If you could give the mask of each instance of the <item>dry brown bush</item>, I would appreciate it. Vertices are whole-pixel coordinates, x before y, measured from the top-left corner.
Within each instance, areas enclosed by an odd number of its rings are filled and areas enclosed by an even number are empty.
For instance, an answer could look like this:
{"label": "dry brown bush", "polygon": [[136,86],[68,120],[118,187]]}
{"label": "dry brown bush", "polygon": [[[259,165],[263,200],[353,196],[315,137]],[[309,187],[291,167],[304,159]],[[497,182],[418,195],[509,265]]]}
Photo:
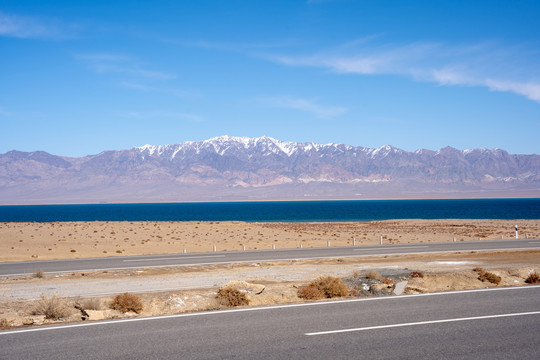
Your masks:
{"label": "dry brown bush", "polygon": [[525,281],[526,283],[535,284],[540,284],[540,276],[538,273],[534,272],[532,272],[527,278]]}
{"label": "dry brown bush", "polygon": [[473,271],[477,272],[479,275],[486,272],[485,271],[483,268],[479,267],[475,267],[474,269],[473,267]]}
{"label": "dry brown bush", "polygon": [[329,276],[327,277],[323,277],[316,280],[309,284],[319,290],[323,295],[324,297],[329,298],[347,296],[349,291],[340,278]]}
{"label": "dry brown bush", "polygon": [[479,273],[478,279],[484,282],[488,281],[488,282],[499,285],[502,279],[501,278],[501,277],[493,273],[489,272],[482,272],[484,273]]}
{"label": "dry brown bush", "polygon": [[110,304],[110,308],[124,313],[127,312],[132,311],[136,313],[140,313],[143,309],[143,305],[142,301],[139,296],[125,292],[125,293],[117,295]]}
{"label": "dry brown bush", "polygon": [[395,282],[391,279],[387,278],[384,278],[380,281],[383,283],[389,285],[393,285],[394,283]]}
{"label": "dry brown bush", "polygon": [[249,300],[245,294],[239,290],[234,287],[225,287],[219,289],[216,295],[216,298],[222,306],[232,307],[244,305],[249,305]]}
{"label": "dry brown bush", "polygon": [[55,295],[51,296],[41,295],[40,300],[37,300],[32,311],[31,310],[32,315],[45,315],[45,318],[55,320],[65,318],[69,316],[73,313],[73,308],[69,306],[66,300]]}
{"label": "dry brown bush", "polygon": [[3,318],[1,318],[0,321],[0,329],[4,329],[9,327],[10,325],[7,319]]}
{"label": "dry brown bush", "polygon": [[365,277],[368,279],[379,280],[381,279],[381,277],[380,273],[374,270],[370,270],[365,273]]}
{"label": "dry brown bush", "polygon": [[316,287],[312,285],[307,285],[309,286],[303,286],[299,288],[297,293],[298,297],[303,299],[310,300],[321,299],[325,297],[325,295]]}
{"label": "dry brown bush", "polygon": [[44,274],[43,269],[42,271],[41,269],[37,271],[32,275],[36,278],[43,278],[44,276]]}
{"label": "dry brown bush", "polygon": [[409,276],[412,278],[423,278],[424,276],[424,274],[420,272],[418,272],[414,271],[416,272],[411,272]]}

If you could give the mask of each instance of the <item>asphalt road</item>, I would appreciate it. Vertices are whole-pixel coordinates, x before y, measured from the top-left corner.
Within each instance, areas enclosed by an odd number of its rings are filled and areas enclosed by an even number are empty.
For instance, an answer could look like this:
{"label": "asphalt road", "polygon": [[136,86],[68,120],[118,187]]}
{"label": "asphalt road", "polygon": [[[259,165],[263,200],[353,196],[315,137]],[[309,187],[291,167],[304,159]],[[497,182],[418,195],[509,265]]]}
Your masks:
{"label": "asphalt road", "polygon": [[505,250],[518,249],[540,249],[540,239],[528,239],[526,240],[519,240],[431,243],[394,245],[317,248],[226,252],[133,256],[42,261],[12,262],[0,263],[0,276],[28,274],[41,270],[47,273],[140,268],[175,266],[220,264],[246,262],[258,262],[284,260],[366,256],[438,252],[463,251]]}
{"label": "asphalt road", "polygon": [[241,309],[150,318],[140,318],[4,331],[0,331],[0,359],[141,359],[355,359],[359,358],[374,359],[540,359],[538,336],[540,332],[540,285],[518,288],[501,288],[442,293],[400,296]]}

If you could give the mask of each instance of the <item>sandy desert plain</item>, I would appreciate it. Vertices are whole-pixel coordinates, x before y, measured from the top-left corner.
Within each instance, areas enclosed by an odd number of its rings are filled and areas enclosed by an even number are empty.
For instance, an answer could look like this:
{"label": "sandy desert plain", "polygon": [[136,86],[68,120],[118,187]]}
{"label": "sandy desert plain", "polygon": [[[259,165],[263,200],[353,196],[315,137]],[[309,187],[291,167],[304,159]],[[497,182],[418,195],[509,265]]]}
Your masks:
{"label": "sandy desert plain", "polygon": [[[122,313],[109,307],[114,294],[126,292],[135,293],[143,300],[144,308],[138,315],[148,316],[219,309],[215,294],[221,287],[234,286],[246,294],[251,305],[261,305],[300,302],[297,289],[324,275],[342,278],[350,291],[349,296],[374,296],[393,295],[395,283],[407,281],[404,294],[498,286],[522,286],[531,272],[540,272],[540,250],[515,251],[466,252],[327,259],[161,268],[144,268],[136,270],[101,271],[54,274],[29,274],[21,276],[0,277],[0,326],[5,328],[50,323],[136,316],[132,313]],[[509,239],[515,237],[514,226],[519,225],[520,237],[540,238],[540,220],[389,220],[385,221],[334,223],[290,223],[198,222],[64,222],[42,223],[0,223],[0,262],[153,254],[210,252],[215,245],[218,251],[230,251],[279,248],[350,246],[354,237],[358,246],[378,244],[381,236],[384,244],[428,243],[433,242]],[[35,311],[41,295],[48,297],[56,295],[68,310],[62,319],[47,319]],[[499,284],[479,280],[478,274],[472,268],[482,268],[501,277]],[[423,277],[410,277],[412,271],[423,273]],[[379,279],[367,279],[374,271]],[[86,315],[74,308],[85,308]]]}

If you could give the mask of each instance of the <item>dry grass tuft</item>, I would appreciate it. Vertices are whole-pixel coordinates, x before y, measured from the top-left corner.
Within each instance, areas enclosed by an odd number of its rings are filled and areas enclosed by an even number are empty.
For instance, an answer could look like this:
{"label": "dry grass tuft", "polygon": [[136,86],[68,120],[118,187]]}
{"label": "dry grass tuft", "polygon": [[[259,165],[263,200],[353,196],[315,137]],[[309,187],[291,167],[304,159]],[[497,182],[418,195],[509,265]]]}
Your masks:
{"label": "dry grass tuft", "polygon": [[474,269],[473,267],[473,271],[477,272],[479,275],[486,272],[485,271],[483,268],[479,267],[475,267]]}
{"label": "dry grass tuft", "polygon": [[41,299],[36,301],[35,305],[31,312],[33,316],[34,315],[45,315],[45,318],[55,320],[65,318],[69,316],[73,313],[73,308],[69,306],[66,300],[55,295],[51,296],[41,295]]}
{"label": "dry grass tuft", "polygon": [[484,282],[488,281],[489,282],[497,285],[500,284],[501,280],[502,280],[501,277],[493,273],[489,272],[482,272],[484,273],[479,273],[478,279]]}
{"label": "dry grass tuft", "polygon": [[540,276],[538,273],[534,272],[532,272],[527,278],[525,281],[526,283],[535,284],[540,284]]}
{"label": "dry grass tuft", "polygon": [[481,280],[482,282],[486,282],[486,281],[497,285],[501,283],[502,280],[501,277],[493,273],[485,271],[484,269],[479,267],[476,267],[472,270],[478,273],[478,280]]}
{"label": "dry grass tuft", "polygon": [[33,277],[38,278],[43,278],[45,274],[43,271],[44,270],[39,269],[41,270],[36,271],[33,275]]}
{"label": "dry grass tuft", "polygon": [[127,293],[117,295],[110,304],[110,308],[124,313],[131,311],[136,313],[140,313],[143,309],[143,305],[142,301],[139,296]]}
{"label": "dry grass tuft", "polygon": [[411,272],[409,276],[412,278],[423,278],[424,276],[424,274],[420,272]]}
{"label": "dry grass tuft", "polygon": [[297,295],[298,297],[303,299],[310,300],[321,299],[325,297],[325,295],[316,287],[312,285],[307,285],[309,286],[303,286],[298,289]]}
{"label": "dry grass tuft", "polygon": [[395,282],[391,279],[387,278],[384,278],[380,281],[383,283],[389,285],[393,285],[394,283]]}
{"label": "dry grass tuft", "polygon": [[348,290],[340,278],[329,276],[327,277],[322,277],[314,281],[309,285],[315,288],[320,291],[324,298],[330,298],[348,296]]}
{"label": "dry grass tuft", "polygon": [[225,287],[219,289],[216,295],[216,299],[218,300],[221,305],[228,307],[232,307],[244,305],[249,305],[249,300],[246,295],[246,294],[242,292],[234,287]]}
{"label": "dry grass tuft", "polygon": [[102,306],[102,301],[98,298],[89,298],[83,300],[79,302],[80,306],[85,310],[101,310]]}
{"label": "dry grass tuft", "polygon": [[3,318],[1,318],[0,321],[0,329],[4,329],[9,327],[10,325],[10,324],[7,319]]}
{"label": "dry grass tuft", "polygon": [[370,270],[365,273],[365,277],[368,279],[376,280],[380,280],[381,278],[381,277],[380,273],[374,270]]}

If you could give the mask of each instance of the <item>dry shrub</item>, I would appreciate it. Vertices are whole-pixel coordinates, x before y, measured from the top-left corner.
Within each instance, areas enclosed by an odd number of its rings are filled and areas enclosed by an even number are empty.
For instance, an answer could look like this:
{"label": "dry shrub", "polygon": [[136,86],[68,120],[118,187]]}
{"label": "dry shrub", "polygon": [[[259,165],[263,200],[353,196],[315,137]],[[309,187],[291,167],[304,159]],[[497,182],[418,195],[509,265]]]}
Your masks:
{"label": "dry shrub", "polygon": [[36,278],[43,278],[45,273],[44,274],[43,269],[42,271],[41,269],[37,271],[32,275]]}
{"label": "dry shrub", "polygon": [[73,311],[72,307],[68,305],[66,300],[55,295],[51,296],[41,295],[41,299],[36,301],[34,307],[31,311],[32,315],[45,315],[45,318],[55,320],[65,318],[71,315]]}
{"label": "dry shrub", "polygon": [[143,309],[143,305],[142,301],[139,296],[131,294],[126,292],[122,294],[117,295],[110,304],[110,308],[124,313],[131,311],[136,313],[140,313]]}
{"label": "dry shrub", "polygon": [[474,269],[473,267],[473,271],[477,272],[479,275],[485,273],[485,270],[483,268],[479,267],[475,267]]}
{"label": "dry shrub", "polygon": [[479,273],[478,279],[484,282],[488,281],[488,282],[499,285],[502,279],[501,278],[501,277],[493,273],[489,272],[482,272],[484,273]]}
{"label": "dry shrub", "polygon": [[3,318],[1,318],[0,321],[0,329],[4,329],[9,327],[10,325],[7,319]]}
{"label": "dry shrub", "polygon": [[380,280],[381,278],[381,277],[380,273],[374,270],[370,270],[365,273],[365,275],[367,279]]}
{"label": "dry shrub", "polygon": [[79,302],[80,306],[85,310],[99,310],[102,308],[102,304],[100,299],[98,298],[88,298],[90,299],[85,299]]}
{"label": "dry shrub", "polygon": [[218,300],[221,305],[228,307],[232,307],[244,305],[249,305],[249,300],[246,295],[246,294],[234,287],[225,287],[219,289],[216,295],[216,299]]}
{"label": "dry shrub", "polygon": [[323,295],[323,297],[328,298],[347,296],[349,291],[340,278],[329,276],[327,277],[323,277],[316,280],[309,284],[319,290]]}
{"label": "dry shrub", "polygon": [[414,271],[416,272],[411,272],[409,276],[412,278],[423,278],[424,276],[424,274],[420,272],[418,272]]}
{"label": "dry shrub", "polygon": [[393,285],[394,283],[395,282],[391,279],[387,278],[384,278],[380,281],[383,283],[389,285]]}
{"label": "dry shrub", "polygon": [[316,287],[312,285],[307,285],[309,286],[303,286],[298,289],[298,294],[297,292],[298,297],[303,299],[310,300],[321,299],[325,297],[325,295]]}
{"label": "dry shrub", "polygon": [[535,284],[540,284],[540,276],[538,273],[534,272],[532,272],[527,278],[525,281],[526,283]]}

